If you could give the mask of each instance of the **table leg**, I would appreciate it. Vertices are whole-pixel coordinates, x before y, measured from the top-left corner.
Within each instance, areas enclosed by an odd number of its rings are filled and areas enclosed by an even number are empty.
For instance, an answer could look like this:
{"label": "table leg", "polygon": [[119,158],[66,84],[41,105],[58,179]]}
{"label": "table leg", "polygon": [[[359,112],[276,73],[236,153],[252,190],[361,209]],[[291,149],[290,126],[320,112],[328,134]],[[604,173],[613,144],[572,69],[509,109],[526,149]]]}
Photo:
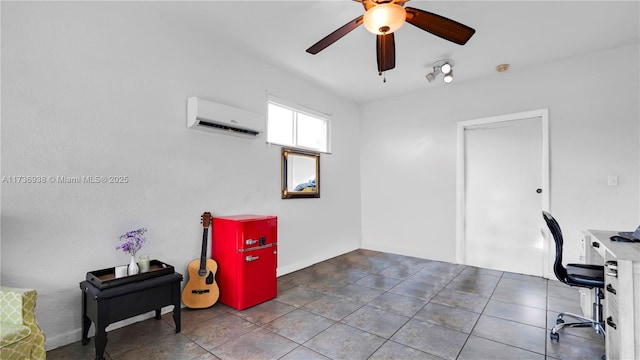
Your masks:
{"label": "table leg", "polygon": [[106,327],[97,327],[97,330],[95,336],[95,346],[96,354],[95,359],[98,360],[104,360],[104,352],[106,347],[107,341],[107,332],[105,331]]}
{"label": "table leg", "polygon": [[91,321],[86,315],[82,315],[82,345],[85,345],[89,343],[88,332],[91,325]]}
{"label": "table leg", "polygon": [[180,283],[178,280],[172,287],[172,301],[174,306],[173,311],[173,317],[175,325],[175,333],[179,333],[181,330],[181,304],[180,287]]}
{"label": "table leg", "polygon": [[88,336],[88,332],[91,325],[91,321],[87,315],[87,304],[86,293],[82,291],[82,327],[81,325],[82,332],[81,341],[82,345],[86,345],[89,341]]}
{"label": "table leg", "polygon": [[175,333],[179,333],[181,330],[181,308],[179,304],[178,305],[174,305],[173,313],[173,317],[175,325]]}

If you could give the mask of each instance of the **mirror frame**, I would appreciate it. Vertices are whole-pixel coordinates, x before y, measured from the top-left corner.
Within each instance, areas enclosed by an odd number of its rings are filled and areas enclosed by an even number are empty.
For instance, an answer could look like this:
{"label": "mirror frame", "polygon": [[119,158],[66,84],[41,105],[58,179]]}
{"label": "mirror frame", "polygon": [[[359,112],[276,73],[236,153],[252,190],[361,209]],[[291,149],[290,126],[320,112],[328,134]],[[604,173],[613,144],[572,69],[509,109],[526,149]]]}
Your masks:
{"label": "mirror frame", "polygon": [[[281,193],[282,199],[303,198],[320,198],[320,154],[316,152],[290,148],[282,148],[281,165],[282,165],[281,178]],[[293,156],[308,157],[315,161],[315,172],[316,186],[315,191],[289,191],[287,185],[288,174],[290,170],[290,165],[289,156]]]}

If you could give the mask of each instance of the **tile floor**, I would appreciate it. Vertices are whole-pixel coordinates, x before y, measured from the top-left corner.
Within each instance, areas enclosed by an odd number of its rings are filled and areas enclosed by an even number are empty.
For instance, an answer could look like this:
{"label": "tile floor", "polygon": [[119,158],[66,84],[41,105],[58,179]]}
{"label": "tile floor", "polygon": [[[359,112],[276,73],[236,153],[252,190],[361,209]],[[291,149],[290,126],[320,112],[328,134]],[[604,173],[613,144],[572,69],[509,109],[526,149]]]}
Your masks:
{"label": "tile floor", "polygon": [[[175,334],[171,313],[164,315],[162,320],[150,319],[109,332],[105,357],[112,360],[141,359],[285,359],[474,359],[600,359],[604,351],[604,342],[601,336],[588,329],[566,329],[560,336],[560,342],[550,342],[548,332],[560,310],[580,313],[578,291],[558,282],[530,276],[364,250],[357,250],[278,278],[279,296],[275,299],[243,311],[238,311],[219,303],[208,309],[182,310],[182,333]],[[93,359],[95,355],[93,340],[85,347],[78,342],[47,352],[47,359]]]}

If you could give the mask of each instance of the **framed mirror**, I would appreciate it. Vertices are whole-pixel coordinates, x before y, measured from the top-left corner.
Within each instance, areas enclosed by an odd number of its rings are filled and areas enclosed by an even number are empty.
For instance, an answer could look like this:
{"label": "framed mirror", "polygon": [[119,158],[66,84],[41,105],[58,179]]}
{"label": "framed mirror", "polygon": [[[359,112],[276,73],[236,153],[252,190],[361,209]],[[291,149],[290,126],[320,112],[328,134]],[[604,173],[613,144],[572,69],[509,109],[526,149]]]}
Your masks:
{"label": "framed mirror", "polygon": [[286,148],[282,148],[282,174],[281,178],[282,190],[282,199],[299,198],[320,198],[320,154],[315,152]]}

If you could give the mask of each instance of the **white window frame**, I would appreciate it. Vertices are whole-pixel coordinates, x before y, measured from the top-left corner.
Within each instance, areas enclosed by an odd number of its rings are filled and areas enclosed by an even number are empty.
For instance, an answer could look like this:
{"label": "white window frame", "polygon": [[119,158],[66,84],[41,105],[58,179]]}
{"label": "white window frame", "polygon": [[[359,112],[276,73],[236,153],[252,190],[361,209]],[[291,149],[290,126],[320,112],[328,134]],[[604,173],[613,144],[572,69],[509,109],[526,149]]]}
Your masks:
{"label": "white window frame", "polygon": [[[298,149],[314,151],[322,153],[331,153],[331,114],[324,113],[293,102],[270,95],[267,96],[267,143],[270,144]],[[316,118],[324,121],[326,126],[326,134],[325,138],[326,144],[326,150],[311,147],[301,146],[296,143],[292,144],[285,144],[269,141],[269,113],[268,108],[270,103],[271,104],[291,110],[294,113],[293,128],[294,135],[292,140],[296,141],[297,133],[298,114],[302,114]]]}

